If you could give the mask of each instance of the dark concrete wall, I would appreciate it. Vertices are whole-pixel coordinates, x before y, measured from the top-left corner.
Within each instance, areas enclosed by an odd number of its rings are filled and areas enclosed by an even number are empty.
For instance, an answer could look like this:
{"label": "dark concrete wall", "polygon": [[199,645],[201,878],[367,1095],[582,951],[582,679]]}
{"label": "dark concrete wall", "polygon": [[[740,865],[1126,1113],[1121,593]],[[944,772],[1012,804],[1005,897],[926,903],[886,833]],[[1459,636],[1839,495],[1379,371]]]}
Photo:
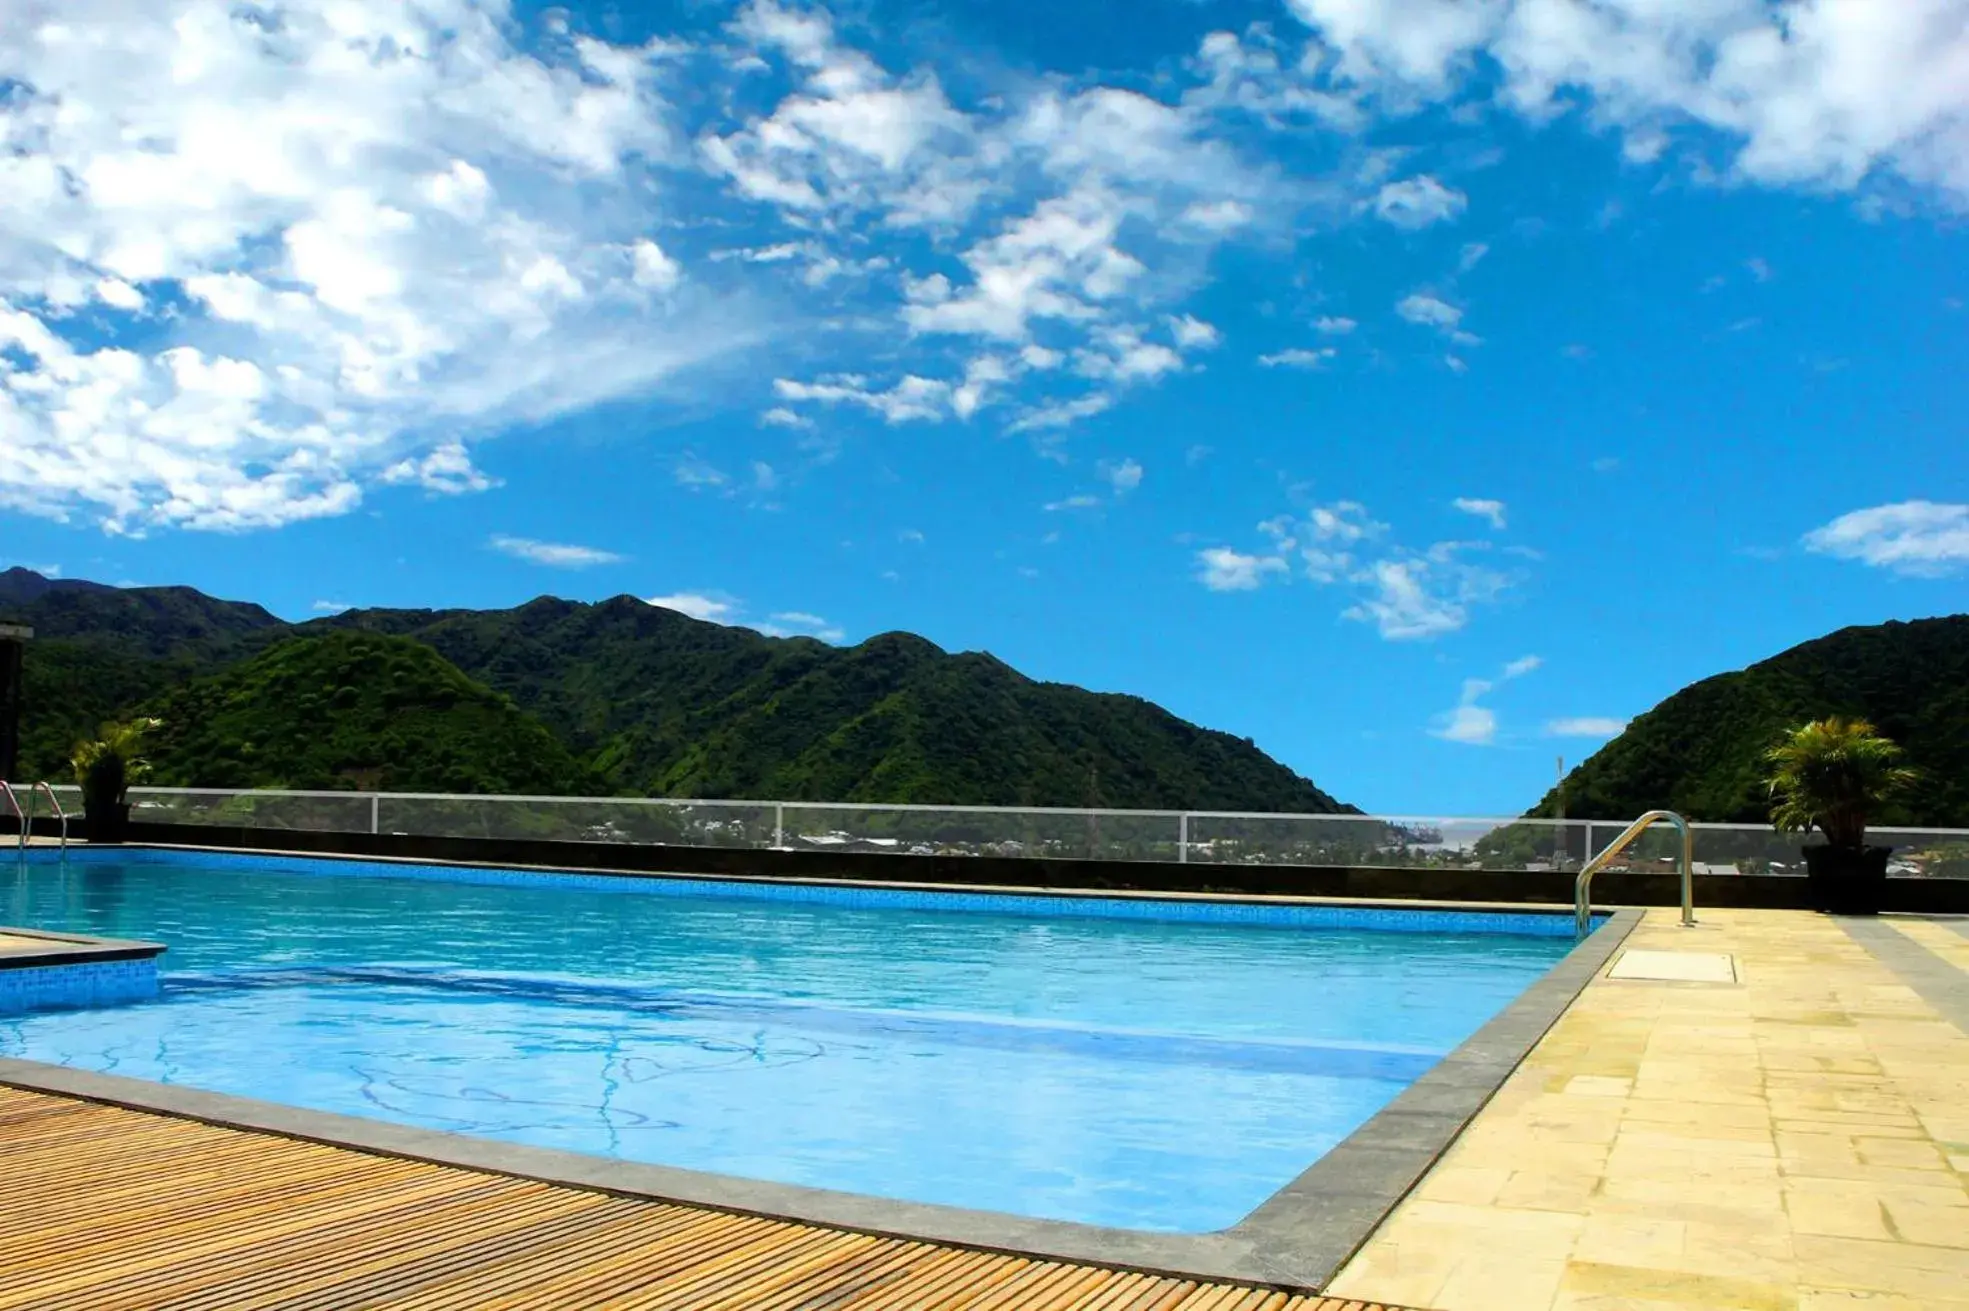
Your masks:
{"label": "dark concrete wall", "polygon": [[[681,846],[311,832],[132,822],[130,836],[134,843],[385,857],[494,866],[546,866],[623,873],[660,873],[1067,889],[1187,892],[1376,899],[1481,901],[1571,906],[1573,877],[1564,873],[1381,867],[1332,867],[902,855],[861,852],[787,852]],[[1695,906],[1808,909],[1806,881],[1801,877],[1702,875],[1694,880]],[[1931,913],[1969,913],[1969,880],[1895,879],[1888,882],[1887,909]],[[1596,877],[1593,900],[1600,905],[1672,906],[1679,904],[1679,880],[1671,875],[1609,873]],[[36,832],[52,834],[52,826],[37,820]]]}

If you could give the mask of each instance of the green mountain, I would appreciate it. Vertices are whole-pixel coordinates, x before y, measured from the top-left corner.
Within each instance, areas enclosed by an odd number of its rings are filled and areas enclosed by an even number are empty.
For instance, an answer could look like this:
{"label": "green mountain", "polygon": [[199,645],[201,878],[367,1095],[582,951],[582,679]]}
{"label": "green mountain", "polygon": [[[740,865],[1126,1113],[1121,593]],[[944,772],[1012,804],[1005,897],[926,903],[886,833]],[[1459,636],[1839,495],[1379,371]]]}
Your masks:
{"label": "green mountain", "polygon": [[[160,781],[205,785],[354,786],[378,767],[355,748],[366,735],[388,736],[392,716],[377,714],[365,684],[377,659],[395,674],[411,647],[429,652],[439,664],[402,675],[425,692],[447,687],[445,669],[541,727],[562,752],[521,788],[516,758],[503,755],[470,790],[589,791],[616,794],[926,803],[1327,812],[1352,810],[1243,740],[1192,725],[1139,698],[1033,681],[985,653],[951,654],[912,634],[885,634],[848,648],[709,624],[626,596],[590,605],[545,597],[508,611],[357,611],[294,627],[251,605],[216,600],[186,588],[107,589],[66,581],[43,586],[0,575],[0,615],[36,626],[25,673],[24,775],[59,777],[69,746],[104,717],[145,709],[175,722],[159,749]],[[462,767],[450,737],[480,732],[517,743],[519,729],[456,716],[461,689],[428,728],[441,738],[402,772],[421,778]],[[400,639],[387,659],[372,648],[329,642],[287,651],[292,640],[367,636]],[[337,720],[332,743],[311,750],[307,716],[295,712],[303,689],[317,687],[310,710],[316,734]],[[447,790],[389,778],[386,789]],[[229,741],[254,744],[251,756],[226,748]]]}
{"label": "green mountain", "polygon": [[[1568,775],[1561,786],[1568,817],[1627,820],[1653,808],[1670,808],[1698,821],[1764,823],[1769,814],[1762,754],[1792,727],[1831,714],[1865,717],[1907,750],[1908,760],[1925,774],[1921,788],[1884,821],[1919,827],[1969,827],[1969,614],[1951,617],[1845,628],[1743,669],[1694,683],[1641,716]],[[1556,814],[1559,792],[1555,789],[1530,813],[1536,817]]]}
{"label": "green mountain", "polygon": [[418,642],[374,633],[349,631],[289,637],[250,659],[168,691],[143,708],[163,721],[150,746],[156,784],[232,788],[267,787],[308,790],[356,787],[382,791],[539,794],[589,791],[587,772],[546,727]]}

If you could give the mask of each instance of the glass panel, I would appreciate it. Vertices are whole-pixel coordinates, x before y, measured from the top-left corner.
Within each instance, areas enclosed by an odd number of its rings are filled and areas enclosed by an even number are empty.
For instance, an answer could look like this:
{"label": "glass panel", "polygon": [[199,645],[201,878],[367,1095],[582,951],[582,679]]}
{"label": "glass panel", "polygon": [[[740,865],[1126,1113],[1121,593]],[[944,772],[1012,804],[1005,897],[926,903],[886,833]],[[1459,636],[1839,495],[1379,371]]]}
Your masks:
{"label": "glass panel", "polygon": [[982,811],[819,806],[788,803],[785,807],[785,847],[794,850],[838,850],[883,851],[900,854],[1031,857],[1120,860],[1176,860],[1179,821],[1175,815],[1102,812],[1052,812],[1005,809]]}

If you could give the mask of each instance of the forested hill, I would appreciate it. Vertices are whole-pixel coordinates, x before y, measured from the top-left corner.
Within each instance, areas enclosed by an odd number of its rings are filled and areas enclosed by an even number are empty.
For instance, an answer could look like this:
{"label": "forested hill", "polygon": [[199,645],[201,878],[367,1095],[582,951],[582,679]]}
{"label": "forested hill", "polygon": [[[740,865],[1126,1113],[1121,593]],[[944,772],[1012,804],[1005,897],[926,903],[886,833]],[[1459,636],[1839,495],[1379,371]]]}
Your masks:
{"label": "forested hill", "polygon": [[[545,597],[508,611],[358,611],[292,626],[252,604],[217,600],[189,588],[118,589],[13,570],[0,575],[0,616],[36,626],[27,659],[23,774],[58,777],[70,745],[103,718],[142,711],[179,719],[158,743],[159,776],[180,784],[373,786],[386,753],[398,762],[382,786],[419,787],[396,778],[456,777],[466,758],[491,760],[476,789],[966,804],[1323,812],[1353,810],[1242,739],[1189,724],[1143,699],[1030,680],[986,653],[950,654],[918,636],[891,632],[847,648],[710,624],[624,596],[592,605]],[[400,687],[387,702],[366,685],[380,660]],[[348,641],[362,632],[404,640],[384,647]],[[314,743],[302,725],[333,720],[333,731]],[[418,734],[394,733],[391,725],[420,714]],[[513,752],[530,739],[538,768]],[[546,734],[529,739],[522,720]]]}
{"label": "forested hill", "polygon": [[[1830,714],[1865,717],[1901,745],[1924,776],[1918,791],[1884,820],[1920,827],[1969,827],[1969,614],[1951,617],[1850,627],[1792,648],[1747,668],[1696,682],[1641,716],[1568,775],[1562,785],[1566,815],[1626,821],[1652,808],[1672,808],[1695,820],[1763,823],[1770,815],[1763,755],[1788,729]],[[1530,813],[1541,817],[1556,813],[1556,791]]]}

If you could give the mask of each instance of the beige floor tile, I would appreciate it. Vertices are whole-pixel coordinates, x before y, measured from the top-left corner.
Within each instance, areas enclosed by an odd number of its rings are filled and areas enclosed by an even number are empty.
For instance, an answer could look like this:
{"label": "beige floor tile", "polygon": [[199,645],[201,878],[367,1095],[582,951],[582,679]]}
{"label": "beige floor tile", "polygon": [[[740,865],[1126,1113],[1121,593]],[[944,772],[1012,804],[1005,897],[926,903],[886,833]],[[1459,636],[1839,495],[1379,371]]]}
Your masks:
{"label": "beige floor tile", "polygon": [[1462,1260],[1437,1293],[1432,1305],[1443,1311],[1546,1311],[1552,1304],[1567,1268],[1563,1259],[1530,1259],[1510,1251],[1494,1251]]}
{"label": "beige floor tile", "polygon": [[1863,1162],[1870,1165],[1884,1165],[1899,1169],[1944,1170],[1948,1168],[1946,1158],[1932,1142],[1882,1138],[1868,1136],[1855,1138],[1855,1147]]}
{"label": "beige floor tile", "polygon": [[1408,1307],[1433,1308],[1440,1305],[1438,1296],[1460,1257],[1457,1252],[1444,1245],[1378,1241],[1357,1256],[1323,1291],[1328,1297],[1384,1302]]}
{"label": "beige floor tile", "polygon": [[1794,1233],[1889,1241],[1898,1237],[1889,1226],[1883,1205],[1876,1197],[1863,1193],[1786,1189],[1785,1206]]}
{"label": "beige floor tile", "polygon": [[1969,1299],[1957,1300],[1915,1299],[1892,1294],[1835,1289],[1802,1288],[1799,1292],[1798,1311],[1969,1311]]}
{"label": "beige floor tile", "polygon": [[1435,1168],[1417,1188],[1415,1196],[1436,1201],[1482,1205],[1492,1202],[1514,1172],[1508,1166],[1473,1166],[1445,1163]]}
{"label": "beige floor tile", "polygon": [[1566,1081],[1562,1089],[1567,1095],[1624,1098],[1633,1091],[1633,1077],[1613,1077],[1595,1074],[1574,1075]]}
{"label": "beige floor tile", "polygon": [[1881,1200],[1895,1237],[1907,1243],[1955,1249],[1969,1250],[1969,1207],[1936,1205],[1917,1201],[1898,1200],[1889,1196]]}
{"label": "beige floor tile", "polygon": [[1535,1170],[1514,1172],[1493,1199],[1498,1206],[1520,1209],[1549,1210],[1584,1214],[1602,1182],[1600,1172],[1550,1172]]}
{"label": "beige floor tile", "polygon": [[1802,1285],[1877,1291],[1915,1297],[1958,1298],[1969,1285],[1969,1251],[1896,1242],[1888,1243],[1800,1234],[1795,1239]]}
{"label": "beige floor tile", "polygon": [[1686,1221],[1661,1219],[1649,1216],[1602,1212],[1588,1214],[1573,1250],[1573,1261],[1608,1265],[1674,1269],[1682,1256],[1686,1241],[1687,1225]]}
{"label": "beige floor tile", "polygon": [[1795,1311],[1797,1300],[1794,1290],[1780,1285],[1683,1272],[1606,1264],[1575,1262],[1567,1267],[1552,1307],[1557,1311],[1612,1311],[1616,1308],[1652,1311],[1656,1308],[1708,1308],[1735,1311]]}
{"label": "beige floor tile", "polygon": [[[1672,917],[1652,913],[1627,942],[1632,949],[1728,951],[1740,961],[1743,985],[1731,988],[1593,982],[1445,1158],[1439,1187],[1424,1186],[1381,1228],[1330,1291],[1418,1306],[1631,1309],[1706,1307],[1969,1311],[1969,1035],[1951,1025],[1833,921],[1805,914],[1718,910],[1705,917],[1701,939],[1677,939]],[[1556,1289],[1549,1288],[1553,1263],[1565,1262]]]}

